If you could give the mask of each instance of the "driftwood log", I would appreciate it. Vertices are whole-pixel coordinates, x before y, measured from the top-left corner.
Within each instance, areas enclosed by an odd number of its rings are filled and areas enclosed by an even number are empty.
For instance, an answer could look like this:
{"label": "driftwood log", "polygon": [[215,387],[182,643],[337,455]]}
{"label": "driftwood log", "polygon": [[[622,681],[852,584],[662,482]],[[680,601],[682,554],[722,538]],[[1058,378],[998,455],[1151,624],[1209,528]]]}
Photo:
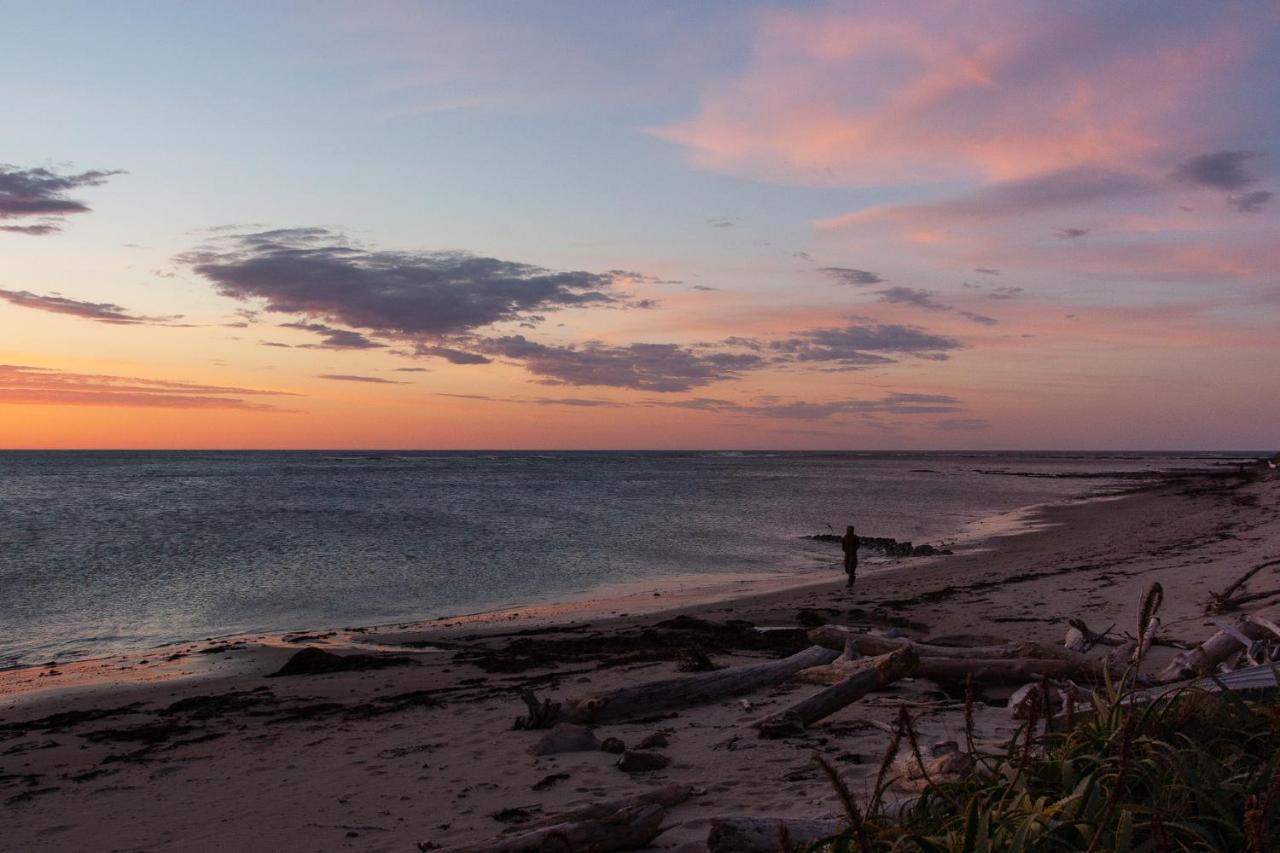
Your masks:
{"label": "driftwood log", "polygon": [[[566,822],[479,844],[447,848],[441,853],[563,853],[568,850],[578,853],[612,853],[646,848],[661,831],[666,809],[659,805],[646,804],[624,808],[603,817],[574,822]],[[420,850],[433,850],[422,842]]]}
{"label": "driftwood log", "polygon": [[1180,653],[1155,678],[1160,683],[1169,683],[1213,674],[1220,665],[1246,647],[1236,635],[1241,635],[1254,642],[1274,636],[1264,622],[1272,620],[1265,618],[1257,622],[1247,618],[1239,620],[1232,631],[1221,629],[1198,646]]}
{"label": "driftwood log", "polygon": [[[548,817],[526,825],[518,834],[497,838],[484,843],[446,848],[439,853],[563,853],[568,849],[580,853],[611,853],[645,848],[660,833],[666,809],[684,803],[693,793],[692,787],[671,785],[641,795],[590,805]],[[421,850],[435,850],[424,841],[418,845]]]}
{"label": "driftwood log", "polygon": [[975,683],[998,684],[1021,684],[1040,677],[1098,682],[1106,680],[1108,673],[1115,674],[1105,663],[1056,645],[1034,642],[1012,642],[995,646],[955,647],[919,643],[906,639],[854,633],[838,626],[822,626],[809,632],[809,640],[829,648],[845,648],[847,643],[864,654],[882,654],[906,647],[914,649],[919,657],[918,677],[946,683],[962,683],[971,677]]}
{"label": "driftwood log", "polygon": [[567,823],[573,823],[599,819],[624,809],[642,805],[657,805],[666,808],[672,808],[685,802],[694,795],[694,787],[686,785],[667,785],[638,795],[588,805],[536,819],[523,825],[521,832]]}
{"label": "driftwood log", "polygon": [[834,835],[841,831],[843,825],[835,820],[780,818],[767,818],[736,816],[713,819],[707,841],[707,853],[778,853],[784,832],[794,849],[803,849],[817,841]]}
{"label": "driftwood log", "polygon": [[755,724],[762,738],[780,737],[795,733],[840,710],[871,692],[887,685],[900,678],[914,675],[920,662],[915,650],[908,646],[870,660],[867,665],[848,677],[810,697]]}
{"label": "driftwood log", "polygon": [[866,655],[880,655],[911,645],[921,658],[984,659],[1036,658],[1040,659],[1057,658],[1069,661],[1077,661],[1081,656],[1057,645],[1027,641],[1020,641],[988,646],[947,646],[921,643],[905,638],[892,638],[857,632],[841,626],[828,625],[815,628],[807,633],[811,642],[833,649],[844,650],[847,644],[860,653]]}
{"label": "driftwood log", "polygon": [[837,653],[818,644],[787,658],[631,686],[567,702],[560,708],[558,720],[588,724],[610,723],[651,716],[677,709],[709,703],[784,682],[800,670],[829,663],[837,657]]}

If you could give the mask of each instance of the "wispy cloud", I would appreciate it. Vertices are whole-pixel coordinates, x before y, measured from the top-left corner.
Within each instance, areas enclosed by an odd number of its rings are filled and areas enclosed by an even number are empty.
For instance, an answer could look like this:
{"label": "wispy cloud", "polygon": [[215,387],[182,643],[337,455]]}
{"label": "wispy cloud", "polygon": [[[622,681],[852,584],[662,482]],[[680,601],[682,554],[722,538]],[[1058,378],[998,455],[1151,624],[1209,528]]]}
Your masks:
{"label": "wispy cloud", "polygon": [[[12,165],[0,164],[0,231],[37,236],[50,234],[61,230],[61,222],[68,215],[88,212],[90,208],[82,201],[70,197],[69,194],[81,189],[102,185],[111,177],[124,172],[97,170],[65,174],[43,167],[23,169]],[[11,220],[40,219],[34,223],[7,224]]]}
{"label": "wispy cloud", "polygon": [[335,381],[378,384],[410,384],[400,381],[387,379],[382,377],[358,375],[346,374],[320,374],[318,378]]}
{"label": "wispy cloud", "polygon": [[123,307],[112,303],[98,303],[73,299],[56,294],[40,295],[25,291],[8,290],[0,288],[0,299],[20,307],[73,316],[105,323],[121,325],[156,324],[168,324],[180,318],[181,314],[167,317],[156,317],[134,314]]}
{"label": "wispy cloud", "polygon": [[242,398],[297,396],[286,392],[96,374],[85,374],[53,369],[19,365],[0,365],[0,403],[13,404],[133,407],[191,409],[239,409],[259,411],[283,411],[276,406]]}
{"label": "wispy cloud", "polygon": [[884,283],[885,279],[876,273],[856,268],[836,267],[822,267],[819,271],[834,279],[837,283],[855,286],[864,286]]}

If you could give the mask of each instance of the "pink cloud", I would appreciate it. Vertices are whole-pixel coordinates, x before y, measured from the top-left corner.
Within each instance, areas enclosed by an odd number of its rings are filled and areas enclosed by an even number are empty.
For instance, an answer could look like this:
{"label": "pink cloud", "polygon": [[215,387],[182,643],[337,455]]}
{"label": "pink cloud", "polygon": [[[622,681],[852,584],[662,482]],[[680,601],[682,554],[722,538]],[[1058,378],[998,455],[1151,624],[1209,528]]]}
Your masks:
{"label": "pink cloud", "polygon": [[1167,152],[1208,144],[1214,134],[1229,129],[1238,115],[1219,94],[1231,86],[1233,74],[1256,48],[1255,20],[1241,8],[1204,7],[1211,14],[1152,17],[1148,12],[1103,5],[993,3],[867,4],[851,8],[767,12],[759,18],[753,62],[741,76],[704,93],[697,116],[652,132],[687,147],[697,166],[770,180],[817,185],[869,185],[947,180],[1008,180],[1081,167],[1146,171]]}
{"label": "pink cloud", "polygon": [[282,411],[276,407],[263,403],[248,402],[242,397],[295,396],[286,392],[96,374],[85,374],[20,365],[0,365],[0,404],[66,405],[194,409],[235,409],[265,411]]}

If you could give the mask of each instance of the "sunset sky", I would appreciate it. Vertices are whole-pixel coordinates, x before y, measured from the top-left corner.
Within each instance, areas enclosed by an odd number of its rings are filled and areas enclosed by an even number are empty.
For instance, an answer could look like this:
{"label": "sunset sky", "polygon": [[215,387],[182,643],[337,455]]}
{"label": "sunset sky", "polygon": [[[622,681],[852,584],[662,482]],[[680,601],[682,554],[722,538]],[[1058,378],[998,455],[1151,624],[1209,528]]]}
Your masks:
{"label": "sunset sky", "polygon": [[595,2],[1,3],[6,33],[0,76],[0,448],[399,448],[1274,449],[1280,442],[1280,88],[1280,2],[599,3]]}

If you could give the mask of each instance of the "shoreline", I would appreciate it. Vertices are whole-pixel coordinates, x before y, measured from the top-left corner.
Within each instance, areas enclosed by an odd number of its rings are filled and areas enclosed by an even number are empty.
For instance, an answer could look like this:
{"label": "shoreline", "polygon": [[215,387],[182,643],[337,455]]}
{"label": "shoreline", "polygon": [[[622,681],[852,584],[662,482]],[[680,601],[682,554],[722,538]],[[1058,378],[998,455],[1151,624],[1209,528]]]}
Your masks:
{"label": "shoreline", "polygon": [[[782,594],[829,585],[839,573],[838,556],[833,549],[831,571],[790,569],[767,572],[701,572],[661,575],[630,581],[609,581],[585,590],[525,604],[501,605],[469,612],[355,625],[312,626],[284,631],[270,629],[228,632],[149,645],[141,644],[107,652],[34,663],[0,666],[0,702],[5,698],[5,674],[53,667],[64,674],[112,660],[165,655],[175,649],[202,643],[254,643],[279,644],[292,635],[344,636],[349,645],[359,645],[357,635],[401,631],[426,631],[447,625],[506,624],[523,620],[526,627],[536,628],[588,620],[633,616],[649,617],[765,595]],[[1053,508],[1119,499],[1157,487],[1171,477],[1217,473],[1191,469],[1167,469],[1144,477],[1120,476],[1086,494],[995,512],[969,522],[951,534],[932,538],[946,548],[961,547],[960,555],[988,549],[1001,539],[1032,534],[1054,526],[1043,517]],[[940,557],[924,556],[903,558],[875,557],[860,563],[859,577],[868,577],[920,567]],[[1093,479],[1094,475],[1074,475]]]}
{"label": "shoreline", "polygon": [[[850,706],[795,739],[758,740],[749,724],[817,688],[790,684],[640,723],[602,726],[598,732],[632,744],[659,732],[670,742],[665,770],[632,775],[615,768],[616,757],[601,751],[534,757],[527,750],[543,733],[511,731],[525,689],[559,700],[678,675],[681,645],[695,641],[718,666],[752,663],[780,653],[737,624],[778,627],[777,643],[817,620],[867,629],[894,627],[918,638],[977,634],[1060,643],[1067,617],[1079,617],[1095,627],[1128,626],[1141,591],[1158,579],[1167,591],[1162,633],[1185,641],[1202,639],[1208,622],[1201,609],[1205,595],[1265,559],[1280,555],[1280,479],[1241,482],[1222,472],[1172,478],[1111,500],[1089,500],[1044,508],[1042,530],[992,539],[992,549],[942,558],[915,558],[901,570],[865,575],[850,596],[840,579],[650,613],[583,618],[569,624],[541,625],[523,621],[405,623],[279,644],[183,643],[176,660],[140,663],[137,655],[85,665],[77,686],[51,686],[38,670],[0,672],[0,801],[8,805],[10,831],[23,850],[90,850],[108,836],[117,848],[159,850],[280,849],[405,850],[422,840],[446,846],[484,841],[515,825],[493,817],[516,805],[539,817],[593,801],[631,795],[661,784],[693,784],[702,794],[672,812],[657,849],[698,851],[710,818],[722,814],[830,817],[841,808],[807,756],[816,750],[834,761],[856,791],[866,783],[886,745],[882,725],[906,702],[927,742],[952,738],[964,723],[953,698],[926,679],[908,679]],[[345,654],[393,651],[408,662],[389,668],[265,679],[305,644]],[[984,736],[995,740],[1014,731],[1000,690],[991,690],[977,709],[977,722]],[[1275,586],[1271,572],[1256,587]]]}

